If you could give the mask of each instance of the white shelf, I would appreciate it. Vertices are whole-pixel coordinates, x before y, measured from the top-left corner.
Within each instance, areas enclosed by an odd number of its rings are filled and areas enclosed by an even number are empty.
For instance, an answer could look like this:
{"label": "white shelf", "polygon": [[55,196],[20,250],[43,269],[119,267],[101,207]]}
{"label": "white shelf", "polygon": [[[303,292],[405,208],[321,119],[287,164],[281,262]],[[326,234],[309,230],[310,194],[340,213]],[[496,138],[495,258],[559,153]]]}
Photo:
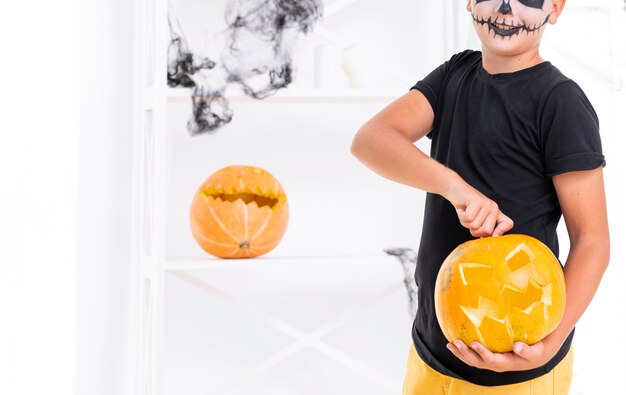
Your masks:
{"label": "white shelf", "polygon": [[[416,227],[404,232],[392,218],[416,218],[418,202],[403,189],[395,212],[384,205],[373,214],[369,202],[392,200],[388,189],[376,187],[376,176],[352,172],[360,165],[347,159],[351,134],[381,107],[409,92],[411,76],[403,76],[390,51],[377,53],[377,58],[388,60],[377,88],[316,89],[305,78],[261,100],[248,97],[237,84],[228,84],[224,94],[237,118],[229,128],[235,133],[218,133],[215,139],[190,139],[184,130],[191,114],[193,89],[164,87],[169,31],[167,19],[168,2],[160,0],[139,0],[137,8],[136,129],[134,181],[137,189],[133,210],[135,268],[134,291],[136,366],[137,388],[140,395],[207,394],[221,395],[298,393],[302,395],[326,393],[395,394],[400,391],[409,343],[412,318],[405,283],[407,275],[399,259],[373,246],[404,245],[418,234]],[[289,189],[294,216],[290,216],[291,239],[285,238],[286,249],[247,259],[223,259],[202,253],[190,238],[187,217],[189,199],[208,170],[225,162],[234,163],[246,161],[272,168],[279,163],[289,163],[278,176]],[[202,21],[202,26],[184,24],[185,35],[201,37],[195,44],[211,53],[212,37],[204,26],[216,26],[221,5],[187,1],[180,14],[206,15],[186,22]],[[341,38],[329,23],[298,58],[303,75],[313,77],[312,46]],[[329,192],[319,193],[302,184],[320,174],[332,174],[326,181],[328,188],[350,181],[350,192],[334,191],[332,205],[328,204]],[[325,11],[327,16],[358,1],[340,0]],[[366,21],[361,28],[371,32],[370,36],[357,35],[362,42],[378,38]],[[298,243],[310,242],[309,232],[326,233],[314,241],[324,248]],[[336,220],[335,210],[343,218],[328,231],[328,221]],[[439,51],[436,45],[420,50]],[[416,56],[399,57],[408,63]],[[417,33],[408,28],[397,34]],[[367,248],[355,247],[355,239]],[[367,235],[357,229],[371,228]],[[377,15],[378,9],[372,6],[370,13]],[[312,161],[322,161],[310,170]]]}
{"label": "white shelf", "polygon": [[[186,270],[166,272],[165,280],[164,383],[164,394],[192,394],[238,395],[247,394],[330,394],[329,387],[341,386],[341,393],[374,395],[399,393],[410,339],[411,316],[407,310],[406,290],[402,270],[394,257],[385,254],[381,256],[341,256],[305,257],[282,256],[225,261],[233,270]],[[269,267],[264,265],[273,263],[286,265]],[[255,263],[255,268],[241,265]],[[341,263],[360,264],[348,266]]]}
{"label": "white shelf", "polygon": [[[236,92],[231,94],[227,93],[226,97],[229,101],[236,102],[246,102],[269,103],[303,101],[344,101],[348,100],[357,101],[387,101],[394,100],[409,91],[408,87],[405,89],[379,89],[357,88],[335,89],[318,89],[314,88],[306,89],[287,88],[278,90],[276,94],[268,96],[264,99],[254,99],[240,92]],[[167,102],[190,102],[191,88],[167,88]]]}
{"label": "white shelf", "polygon": [[290,266],[300,266],[304,267],[313,266],[322,266],[326,267],[331,266],[362,265],[386,265],[399,264],[398,258],[382,252],[380,254],[364,255],[290,256],[260,256],[255,258],[239,259],[222,259],[208,256],[205,258],[185,258],[169,259],[164,262],[164,270],[173,272],[178,271],[204,269],[220,269],[256,267],[261,266],[267,267]]}

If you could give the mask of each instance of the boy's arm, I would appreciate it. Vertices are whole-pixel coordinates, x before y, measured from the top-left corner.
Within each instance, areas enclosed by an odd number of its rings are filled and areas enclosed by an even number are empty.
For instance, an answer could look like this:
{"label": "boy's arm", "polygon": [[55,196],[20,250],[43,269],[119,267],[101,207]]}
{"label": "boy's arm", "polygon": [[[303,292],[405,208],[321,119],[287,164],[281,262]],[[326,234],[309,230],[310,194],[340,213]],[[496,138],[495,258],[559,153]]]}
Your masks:
{"label": "boy's arm", "polygon": [[413,143],[426,135],[433,128],[434,112],[426,97],[417,89],[411,90],[387,106],[361,127],[352,141],[351,153],[373,171],[388,179],[432,193],[439,194],[448,200],[456,209],[461,224],[470,230],[471,234],[476,237],[502,235],[513,227],[513,221],[500,211],[497,204],[468,184],[454,171],[422,152]]}
{"label": "boy's arm", "polygon": [[566,286],[566,307],[563,319],[557,328],[544,341],[548,348],[556,352],[590,303],[599,285],[601,279],[609,263],[610,249],[610,240],[602,166],[594,170],[570,172],[553,176],[553,181],[564,217],[570,240],[570,248],[568,257],[564,267]]}
{"label": "boy's arm", "polygon": [[353,139],[351,147],[351,153],[372,170],[385,178],[426,191],[443,195],[448,184],[457,174],[425,154],[418,148],[413,143],[426,135],[433,128],[434,114],[433,109],[424,95],[416,89],[411,90],[390,104],[369,120],[360,128]]}
{"label": "boy's arm", "polygon": [[514,353],[492,353],[480,344],[476,344],[476,353],[460,342],[457,346],[449,346],[450,350],[467,364],[486,369],[498,371],[525,370],[540,366],[546,363],[554,356],[589,304],[608,265],[610,244],[605,194],[602,167],[593,170],[569,172],[553,176],[553,181],[566,224],[570,240],[570,251],[564,267],[566,286],[566,306],[564,316],[558,327],[549,335],[541,341],[531,346],[516,342],[516,347],[522,348]]}

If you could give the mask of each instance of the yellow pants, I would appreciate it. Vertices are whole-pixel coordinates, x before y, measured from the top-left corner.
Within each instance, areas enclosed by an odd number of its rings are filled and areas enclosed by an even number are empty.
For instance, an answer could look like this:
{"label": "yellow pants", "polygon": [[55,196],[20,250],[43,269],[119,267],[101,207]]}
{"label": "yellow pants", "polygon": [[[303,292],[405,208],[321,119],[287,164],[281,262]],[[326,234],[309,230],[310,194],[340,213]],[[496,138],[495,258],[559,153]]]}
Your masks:
{"label": "yellow pants", "polygon": [[406,374],[403,385],[402,395],[512,395],[564,395],[568,393],[572,377],[573,355],[573,348],[571,348],[563,360],[552,370],[546,374],[531,380],[514,384],[498,386],[481,386],[441,374],[430,367],[419,357],[412,343],[409,352]]}

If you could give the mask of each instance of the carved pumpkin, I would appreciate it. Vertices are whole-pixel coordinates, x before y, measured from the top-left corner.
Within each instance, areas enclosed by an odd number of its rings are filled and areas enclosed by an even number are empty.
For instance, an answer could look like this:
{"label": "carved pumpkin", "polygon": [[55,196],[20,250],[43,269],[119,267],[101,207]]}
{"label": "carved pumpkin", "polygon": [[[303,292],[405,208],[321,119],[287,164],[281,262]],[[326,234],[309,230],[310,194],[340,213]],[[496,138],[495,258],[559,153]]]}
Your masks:
{"label": "carved pumpkin", "polygon": [[509,234],[504,236],[475,239],[462,244],[450,253],[440,268],[435,287],[435,311],[440,326],[448,341],[459,339],[468,345],[477,340],[493,352],[512,352],[514,342],[518,341],[533,344],[541,340],[557,327],[564,313],[566,295],[564,277],[561,265],[548,247],[534,237],[518,234]]}
{"label": "carved pumpkin", "polygon": [[275,248],[282,238],[288,224],[288,208],[286,195],[281,185],[270,173],[261,168],[250,166],[228,166],[212,174],[198,189],[191,204],[190,213],[190,225],[193,236],[199,245],[208,253],[221,258],[244,258],[255,257],[266,253]]}

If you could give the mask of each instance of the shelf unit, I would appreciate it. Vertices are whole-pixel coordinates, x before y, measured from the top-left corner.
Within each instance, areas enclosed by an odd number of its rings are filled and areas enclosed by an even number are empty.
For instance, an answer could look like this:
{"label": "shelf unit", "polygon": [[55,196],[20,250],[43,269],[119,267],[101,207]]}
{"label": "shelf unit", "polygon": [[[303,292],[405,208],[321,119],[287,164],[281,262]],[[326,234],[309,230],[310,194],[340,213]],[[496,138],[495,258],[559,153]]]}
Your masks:
{"label": "shelf unit", "polygon": [[[369,394],[398,393],[403,366],[389,363],[389,356],[378,350],[389,349],[393,341],[364,332],[356,339],[351,328],[363,326],[409,326],[411,321],[409,314],[396,314],[403,306],[405,290],[399,266],[392,256],[328,257],[278,257],[255,260],[238,260],[231,262],[182,261],[167,265],[165,282],[168,289],[178,290],[176,302],[166,303],[166,316],[171,318],[168,331],[180,338],[175,348],[169,347],[166,366],[171,373],[163,384],[166,393],[176,393],[182,380],[194,388],[203,388],[204,392],[185,392],[218,394],[273,393],[326,393],[331,380],[310,380],[315,377],[330,374],[312,363],[315,358],[324,359],[324,365],[361,379],[350,388]],[[264,286],[265,282],[279,275],[286,285],[280,290]],[[190,361],[177,350],[194,349],[198,356]],[[247,345],[257,340],[265,343],[252,350],[237,338],[248,337]],[[183,335],[194,337],[194,331],[204,334],[203,342],[187,341]],[[183,329],[177,322],[187,321],[193,316],[194,330]],[[268,382],[278,372],[286,377]],[[210,306],[210,314],[195,306]],[[209,315],[221,318],[219,324],[211,321]],[[206,372],[200,376],[189,372],[195,369]],[[405,340],[399,340],[399,346],[404,349],[408,346]],[[218,363],[209,354],[223,356]],[[345,278],[352,279],[349,287],[344,286]],[[301,376],[307,369],[311,376]],[[246,328],[254,328],[254,332],[247,332]],[[356,266],[360,272],[354,276]]]}
{"label": "shelf unit", "polygon": [[[279,90],[275,94],[262,99],[255,99],[239,92],[229,93],[225,96],[230,102],[261,103],[291,102],[296,101],[310,102],[319,101],[391,101],[396,99],[408,91],[404,90],[361,89],[357,88],[347,89],[318,89],[314,88],[306,89],[297,89],[287,88]],[[167,88],[167,101],[170,103],[190,103],[190,89],[184,88]]]}
{"label": "shelf unit", "polygon": [[[402,269],[397,259],[384,253],[359,255],[326,254],[310,255],[271,253],[253,260],[221,260],[207,256],[168,254],[167,218],[171,152],[167,124],[168,108],[190,104],[190,90],[185,88],[168,88],[165,79],[169,32],[167,22],[168,5],[166,0],[140,0],[136,2],[135,61],[135,119],[133,180],[133,234],[132,245],[135,279],[132,290],[133,310],[138,319],[134,328],[136,350],[137,394],[156,395],[208,393],[215,395],[250,393],[245,387],[254,381],[264,383],[266,389],[256,388],[255,393],[287,394],[306,387],[313,393],[335,393],[346,383],[333,383],[333,388],[325,387],[340,370],[353,385],[342,389],[344,393],[378,394],[399,392],[408,347],[411,318],[407,311],[408,302]],[[288,87],[263,100],[257,100],[236,92],[228,92],[226,98],[235,103],[334,103],[382,105],[399,97],[408,89],[313,89]],[[236,336],[209,334],[215,325],[231,322],[233,334],[239,327],[249,325],[249,320],[254,320],[255,330],[249,336],[266,335],[259,343],[259,356],[235,343],[229,344]],[[299,302],[290,306],[291,300],[273,299],[275,289],[254,288],[259,279],[271,275],[285,277],[286,295]],[[197,345],[177,322],[191,320],[205,330]],[[360,0],[339,0],[329,3],[325,13],[327,18]],[[378,65],[409,84],[413,77],[383,60],[377,60]],[[330,30],[320,26],[314,34],[342,46],[348,44]],[[271,387],[282,380],[270,380],[277,368],[286,370],[293,368],[283,388]],[[226,343],[235,351],[217,363],[205,356],[217,353]],[[202,314],[205,307],[194,304],[201,301],[212,308],[211,313],[224,312],[218,323]],[[247,297],[232,286],[244,280],[249,281]],[[174,347],[166,342],[167,333],[181,332]],[[285,317],[273,309],[282,303],[291,314]],[[201,351],[196,354],[177,355],[178,350],[187,347],[192,354],[197,346]],[[382,338],[386,330],[401,334],[394,339]],[[297,282],[303,273],[308,275],[306,285]],[[355,325],[362,337],[355,336],[349,325]],[[229,309],[240,311],[241,317],[228,314]],[[300,376],[306,371],[313,371],[316,377]],[[315,294],[321,288],[326,289],[324,296]],[[359,328],[374,328],[367,333]],[[237,273],[237,283],[231,279]],[[250,280],[250,273],[258,276]]]}
{"label": "shelf unit", "polygon": [[174,260],[166,260],[163,265],[164,270],[173,272],[178,271],[204,269],[228,269],[235,268],[239,269],[263,266],[264,267],[276,267],[300,265],[301,266],[313,265],[317,266],[332,265],[347,265],[378,264],[382,262],[386,265],[393,261],[390,256],[385,254],[371,255],[328,255],[306,256],[294,256],[282,255],[278,256],[270,254],[257,257],[254,259],[221,259],[213,257],[201,258],[181,258]]}

